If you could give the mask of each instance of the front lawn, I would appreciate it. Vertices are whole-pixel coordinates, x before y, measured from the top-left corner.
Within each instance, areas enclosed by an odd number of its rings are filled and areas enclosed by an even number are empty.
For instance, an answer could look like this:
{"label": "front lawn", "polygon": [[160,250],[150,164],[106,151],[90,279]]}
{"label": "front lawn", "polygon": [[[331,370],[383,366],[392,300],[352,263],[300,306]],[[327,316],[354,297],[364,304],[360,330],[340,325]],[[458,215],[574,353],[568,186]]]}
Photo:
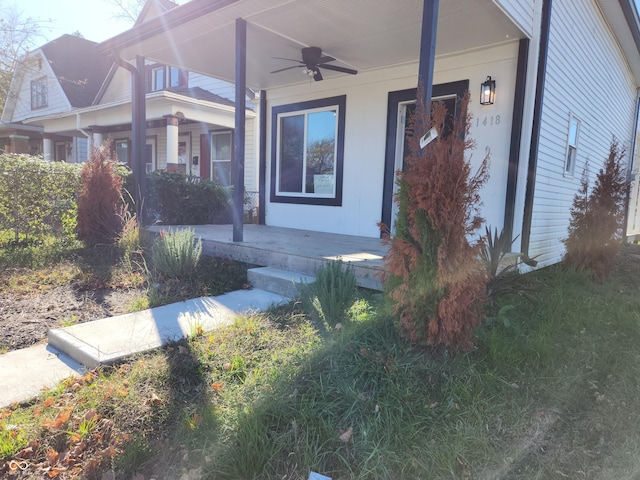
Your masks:
{"label": "front lawn", "polygon": [[311,470],[336,479],[578,479],[634,478],[640,468],[640,349],[640,248],[631,245],[621,252],[612,278],[599,284],[576,272],[549,268],[518,278],[511,293],[499,299],[494,316],[477,333],[477,349],[465,354],[411,349],[396,335],[394,325],[374,296],[363,295],[350,310],[350,322],[321,335],[297,304],[239,320],[236,324],[212,333],[199,333],[185,341],[124,363],[92,371],[80,379],[69,379],[31,403],[0,411],[0,453],[3,478],[35,478],[160,479],[307,479]]}

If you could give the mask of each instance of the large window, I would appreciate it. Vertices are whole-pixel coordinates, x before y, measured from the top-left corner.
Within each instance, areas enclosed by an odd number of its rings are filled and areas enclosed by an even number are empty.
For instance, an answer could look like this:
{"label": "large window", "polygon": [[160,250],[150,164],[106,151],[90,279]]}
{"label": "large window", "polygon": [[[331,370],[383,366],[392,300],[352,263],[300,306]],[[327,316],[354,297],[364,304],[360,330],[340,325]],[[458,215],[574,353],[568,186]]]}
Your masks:
{"label": "large window", "polygon": [[271,202],[296,203],[341,206],[344,139],[344,127],[346,96],[342,96],[276,107],[272,111],[272,155]]}
{"label": "large window", "polygon": [[577,149],[580,121],[572,115],[570,117],[566,158],[564,175],[572,176],[574,175],[576,162]]}
{"label": "large window", "polygon": [[219,184],[225,186],[232,185],[233,181],[232,176],[232,132],[227,131],[225,132],[213,132],[211,135],[211,163],[212,179]]}
{"label": "large window", "polygon": [[48,106],[47,80],[46,76],[38,79],[31,81],[31,109],[42,108]]}

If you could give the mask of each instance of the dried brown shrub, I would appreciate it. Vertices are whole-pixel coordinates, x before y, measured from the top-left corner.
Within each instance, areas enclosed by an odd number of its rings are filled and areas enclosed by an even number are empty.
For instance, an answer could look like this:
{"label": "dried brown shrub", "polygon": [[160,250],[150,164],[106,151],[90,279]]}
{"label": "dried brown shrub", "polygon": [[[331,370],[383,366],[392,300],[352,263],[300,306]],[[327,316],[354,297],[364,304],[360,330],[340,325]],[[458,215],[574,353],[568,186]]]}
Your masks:
{"label": "dried brown shrub", "polygon": [[117,163],[113,158],[110,142],[107,144],[92,148],[90,157],[87,161],[81,173],[82,185],[78,199],[78,219],[77,232],[78,238],[88,245],[94,245],[102,243],[112,243],[116,241],[122,228],[122,222],[118,215],[120,208],[121,193],[123,180],[117,171]]}
{"label": "dried brown shrub", "polygon": [[[470,117],[467,107],[469,100],[468,94],[460,100],[461,114],[454,118],[452,128],[446,127],[447,111],[443,104],[434,102],[430,118],[422,106],[422,92],[419,91],[416,113],[409,123],[409,156],[405,160],[404,172],[398,172],[399,193],[396,199],[399,209],[394,238],[389,238],[390,250],[385,259],[386,270],[385,287],[388,295],[394,303],[394,310],[399,318],[401,332],[413,342],[431,345],[441,345],[458,350],[466,350],[472,347],[472,334],[474,329],[484,318],[483,308],[486,303],[486,271],[479,258],[480,244],[470,244],[471,234],[481,226],[479,190],[488,178],[488,152],[483,159],[477,172],[473,174],[466,154],[475,147],[475,142],[469,137]],[[441,134],[422,150],[419,145],[419,137],[433,124]]]}

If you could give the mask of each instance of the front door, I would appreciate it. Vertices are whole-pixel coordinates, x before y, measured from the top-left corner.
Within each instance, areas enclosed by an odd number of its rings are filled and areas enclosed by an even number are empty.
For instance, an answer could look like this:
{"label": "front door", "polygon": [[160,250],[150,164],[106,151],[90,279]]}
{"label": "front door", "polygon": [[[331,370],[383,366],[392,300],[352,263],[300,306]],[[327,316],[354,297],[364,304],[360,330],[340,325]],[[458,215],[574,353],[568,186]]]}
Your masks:
{"label": "front door", "polygon": [[[394,199],[398,189],[396,172],[403,170],[404,160],[408,154],[407,127],[416,107],[416,88],[389,93],[387,128],[387,144],[385,158],[385,174],[383,194],[382,223],[387,226],[389,233],[393,233],[397,212],[397,205]],[[459,100],[465,93],[468,88],[468,80],[444,84],[434,85],[432,101],[443,101],[451,117],[451,124],[454,116],[460,115]]]}

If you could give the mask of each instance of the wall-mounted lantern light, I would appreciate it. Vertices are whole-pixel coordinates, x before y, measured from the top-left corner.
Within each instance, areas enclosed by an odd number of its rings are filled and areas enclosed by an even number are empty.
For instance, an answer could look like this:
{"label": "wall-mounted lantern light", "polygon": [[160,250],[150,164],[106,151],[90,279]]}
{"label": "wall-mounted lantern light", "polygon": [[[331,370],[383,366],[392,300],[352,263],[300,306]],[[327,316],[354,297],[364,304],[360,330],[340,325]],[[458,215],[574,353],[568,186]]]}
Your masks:
{"label": "wall-mounted lantern light", "polygon": [[486,81],[481,84],[481,88],[480,103],[482,105],[490,105],[494,104],[495,98],[495,80],[492,80],[491,76],[487,76]]}

